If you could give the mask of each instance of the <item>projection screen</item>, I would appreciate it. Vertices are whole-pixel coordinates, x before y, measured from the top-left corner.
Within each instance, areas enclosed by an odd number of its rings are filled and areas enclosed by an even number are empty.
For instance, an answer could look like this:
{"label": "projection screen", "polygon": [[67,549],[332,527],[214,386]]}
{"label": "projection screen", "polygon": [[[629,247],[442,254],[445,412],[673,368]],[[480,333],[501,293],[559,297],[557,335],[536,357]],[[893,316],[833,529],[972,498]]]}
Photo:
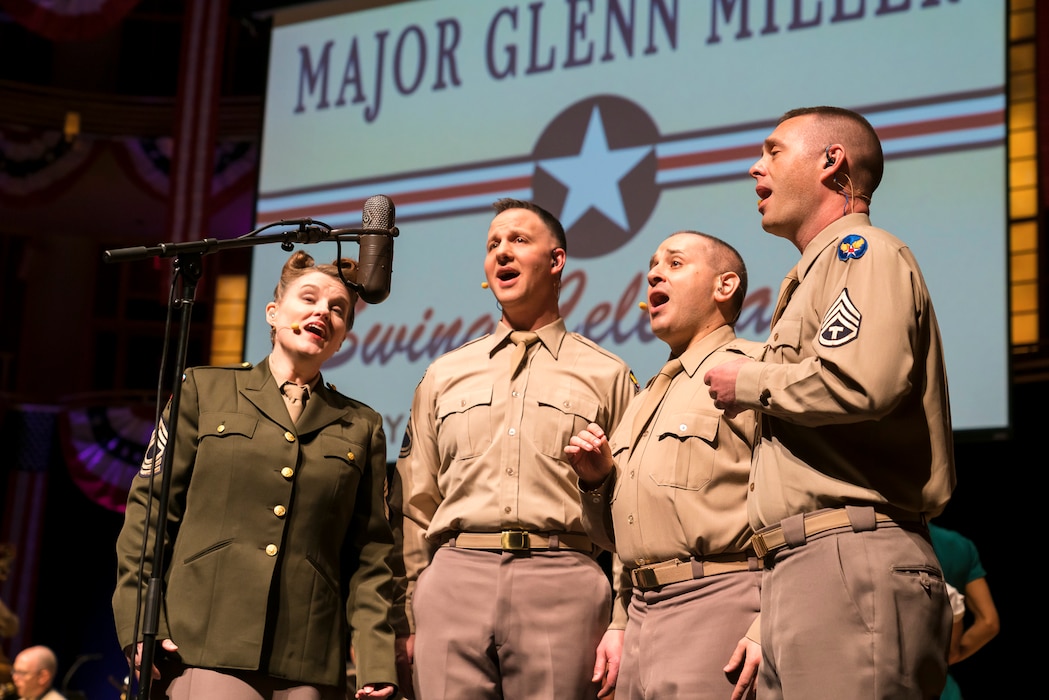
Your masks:
{"label": "projection screen", "polygon": [[[548,0],[542,1],[420,0],[349,11],[362,3],[330,3],[276,13],[272,35],[256,215],[257,226],[308,217],[334,227],[360,227],[363,202],[375,193],[389,196],[396,205],[392,292],[381,304],[360,304],[352,335],[324,372],[325,380],[382,413],[393,460],[402,437],[414,388],[434,357],[494,328],[500,313],[491,291],[482,288],[486,234],[496,198],[508,196],[535,200],[559,216],[568,234],[568,256],[561,299],[567,325],[625,358],[642,384],[666,361],[667,347],[650,333],[642,302],[648,261],[661,239],[680,229],[696,229],[724,238],[740,250],[750,270],[750,293],[736,333],[764,341],[781,280],[800,255],[792,244],[762,231],[750,168],[779,115],[791,108],[830,103],[863,112],[883,137],[887,172],[871,206],[872,221],[909,243],[922,266],[944,335],[955,430],[971,435],[1009,431],[1006,131],[1006,6],[1000,1],[868,0]],[[244,360],[260,362],[271,349],[263,310],[288,252],[271,245],[253,247]],[[336,257],[336,243],[324,241],[306,247],[319,262]],[[357,258],[358,245],[350,241],[341,254]]]}

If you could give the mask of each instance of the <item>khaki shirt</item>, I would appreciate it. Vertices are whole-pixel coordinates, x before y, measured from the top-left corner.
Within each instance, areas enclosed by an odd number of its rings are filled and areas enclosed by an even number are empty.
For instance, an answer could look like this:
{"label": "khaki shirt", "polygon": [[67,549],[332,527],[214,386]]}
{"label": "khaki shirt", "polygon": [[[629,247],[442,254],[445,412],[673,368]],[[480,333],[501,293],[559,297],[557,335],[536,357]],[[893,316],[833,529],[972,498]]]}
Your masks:
{"label": "khaki shirt", "polygon": [[415,392],[409,421],[396,470],[392,509],[402,508],[404,566],[407,583],[404,605],[412,630],[411,598],[418,575],[429,564],[436,549],[456,533],[521,529],[543,533],[584,533],[577,481],[563,451],[572,436],[592,421],[612,431],[638,388],[629,368],[621,359],[581,335],[566,331],[563,319],[538,330],[540,341],[531,347],[525,367],[511,380],[510,363],[515,345],[508,338],[511,329],[501,323],[495,333],[467,343],[433,361]]}
{"label": "khaki shirt", "polygon": [[754,411],[745,411],[730,420],[714,407],[703,378],[710,368],[746,354],[759,357],[763,345],[735,338],[733,328],[722,326],[680,356],[684,369],[674,378],[648,426],[640,435],[633,434],[634,417],[643,404],[648,388],[633,401],[609,442],[616,463],[613,472],[598,491],[583,494],[584,522],[597,544],[615,549],[627,569],[674,559],[686,560],[717,554],[738,553],[747,550],[752,533],[747,518],[746,499],[756,421]]}
{"label": "khaki shirt", "polygon": [[872,227],[866,214],[851,214],[830,225],[809,244],[795,270],[800,282],[781,318],[774,320],[763,361],[743,366],[735,390],[740,404],[764,413],[760,438],[755,449],[752,491],[749,506],[751,525],[756,529],[779,522],[789,515],[845,505],[888,505],[900,512],[933,516],[942,512],[956,483],[949,401],[941,338],[928,289],[910,248],[886,231]]}

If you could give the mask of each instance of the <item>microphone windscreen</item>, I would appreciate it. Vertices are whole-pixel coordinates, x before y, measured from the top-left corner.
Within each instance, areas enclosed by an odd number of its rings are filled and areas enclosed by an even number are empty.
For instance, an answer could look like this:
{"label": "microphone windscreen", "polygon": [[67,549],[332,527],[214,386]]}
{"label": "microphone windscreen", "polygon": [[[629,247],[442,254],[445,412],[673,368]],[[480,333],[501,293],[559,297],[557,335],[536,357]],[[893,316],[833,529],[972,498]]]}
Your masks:
{"label": "microphone windscreen", "polygon": [[375,195],[368,198],[363,206],[362,213],[362,228],[367,229],[373,229],[388,230],[393,228],[395,221],[395,207],[393,201],[385,195]]}

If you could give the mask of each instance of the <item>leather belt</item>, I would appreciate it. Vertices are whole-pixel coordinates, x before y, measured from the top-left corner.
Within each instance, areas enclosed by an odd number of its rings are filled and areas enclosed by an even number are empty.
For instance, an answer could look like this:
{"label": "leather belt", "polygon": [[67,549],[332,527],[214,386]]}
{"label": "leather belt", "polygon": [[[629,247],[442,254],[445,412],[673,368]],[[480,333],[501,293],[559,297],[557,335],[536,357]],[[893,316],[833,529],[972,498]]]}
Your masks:
{"label": "leather belt", "polygon": [[[889,524],[900,526],[907,524],[914,526],[925,522],[921,516],[916,515],[912,518],[891,516],[868,507],[850,507],[821,510],[803,514],[804,539],[838,528],[852,527],[854,531],[874,530],[879,524]],[[765,528],[753,535],[751,542],[757,555],[762,558],[789,545],[783,523],[781,524]]]}
{"label": "leather belt", "polygon": [[705,559],[692,559],[685,561],[677,559],[639,567],[631,570],[631,578],[635,588],[648,589],[679,582],[698,579],[709,576],[742,571],[756,571],[763,568],[763,561],[750,551],[731,555],[718,556]]}
{"label": "leather belt", "polygon": [[479,549],[508,551],[553,550],[565,549],[589,553],[593,552],[593,544],[586,535],[566,533],[562,534],[545,534],[519,530],[504,530],[500,532],[486,533],[458,533],[445,542],[444,546],[472,549]]}

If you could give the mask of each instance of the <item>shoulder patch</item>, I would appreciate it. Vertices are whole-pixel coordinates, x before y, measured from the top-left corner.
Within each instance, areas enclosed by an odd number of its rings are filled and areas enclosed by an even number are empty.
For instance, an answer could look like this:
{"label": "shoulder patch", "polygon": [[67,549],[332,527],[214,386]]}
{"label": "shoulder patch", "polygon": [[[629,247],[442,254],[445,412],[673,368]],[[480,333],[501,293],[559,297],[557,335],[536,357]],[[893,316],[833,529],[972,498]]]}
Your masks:
{"label": "shoulder patch", "polygon": [[838,259],[843,262],[852,259],[857,259],[863,256],[868,249],[868,243],[865,238],[856,234],[850,234],[842,239],[838,247]]}
{"label": "shoulder patch", "polygon": [[826,347],[837,347],[848,343],[857,338],[860,328],[861,314],[850,298],[846,288],[842,291],[826,313],[819,333],[819,343]]}
{"label": "shoulder patch", "polygon": [[168,436],[168,428],[166,424],[166,417],[163,417],[157,429],[155,430],[145,451],[143,461],[140,467],[139,476],[147,478],[152,474],[161,474],[165,449],[167,444]]}
{"label": "shoulder patch", "polygon": [[411,422],[410,419],[406,427],[399,454],[399,458],[403,458],[410,455],[412,446],[412,441]]}

